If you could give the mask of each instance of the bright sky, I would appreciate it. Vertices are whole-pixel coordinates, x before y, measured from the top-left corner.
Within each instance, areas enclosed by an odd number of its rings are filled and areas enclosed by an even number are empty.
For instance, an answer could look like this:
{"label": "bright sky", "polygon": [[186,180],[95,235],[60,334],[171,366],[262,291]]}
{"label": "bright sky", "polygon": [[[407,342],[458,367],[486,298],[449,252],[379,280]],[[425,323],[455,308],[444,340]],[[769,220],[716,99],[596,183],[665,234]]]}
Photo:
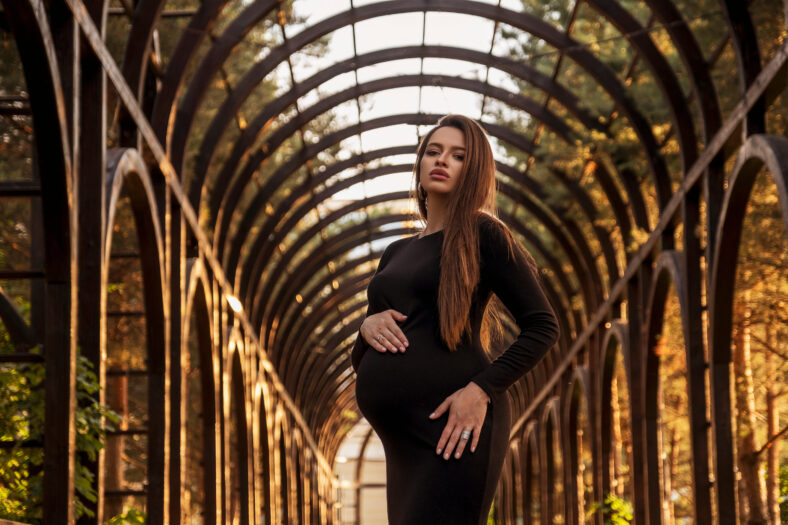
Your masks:
{"label": "bright sky", "polygon": [[[353,56],[354,30],[356,51],[359,55],[386,48],[422,44],[422,37],[426,44],[453,46],[489,53],[492,45],[494,54],[506,54],[499,35],[493,43],[494,23],[489,20],[467,15],[448,13],[408,13],[369,19],[332,33],[328,52],[319,61],[302,53],[292,55],[293,73],[296,81],[301,81],[330,65]],[[484,121],[490,120],[489,109],[502,107],[500,102],[489,99],[485,102],[486,112],[482,114],[482,96],[474,92],[436,86],[391,89],[370,94],[362,99],[360,116],[355,99],[334,108],[340,122],[346,125],[394,114],[423,112],[437,114],[456,112]],[[358,69],[358,83],[393,76],[424,73],[477,79],[483,82],[488,75],[490,84],[517,93],[518,89],[507,73],[492,68],[489,72],[483,65],[449,59],[416,58],[387,62]],[[428,127],[400,125],[369,131],[343,141],[341,156],[348,157],[353,154],[386,147],[410,145],[415,149],[418,138]],[[296,14],[307,18],[306,24],[286,26],[287,37],[291,38],[307,27],[350,8],[350,0],[295,0],[294,7]],[[366,183],[354,186],[336,194],[335,200],[348,200],[397,191],[408,191],[413,176],[409,171],[380,177]],[[352,72],[335,77],[299,99],[299,110],[303,111],[322,98],[355,85],[356,73]],[[385,159],[386,164],[413,164],[415,154]],[[276,72],[283,83],[282,91],[289,89],[289,71],[286,64]],[[523,9],[520,0],[501,0],[500,6],[514,10]],[[504,105],[508,114],[527,119],[528,115]],[[354,0],[353,5],[357,7],[375,2],[364,0]],[[491,138],[495,153],[501,158],[495,139]],[[488,0],[483,3],[498,5],[499,0]],[[344,173],[338,176],[344,178],[354,173]]]}

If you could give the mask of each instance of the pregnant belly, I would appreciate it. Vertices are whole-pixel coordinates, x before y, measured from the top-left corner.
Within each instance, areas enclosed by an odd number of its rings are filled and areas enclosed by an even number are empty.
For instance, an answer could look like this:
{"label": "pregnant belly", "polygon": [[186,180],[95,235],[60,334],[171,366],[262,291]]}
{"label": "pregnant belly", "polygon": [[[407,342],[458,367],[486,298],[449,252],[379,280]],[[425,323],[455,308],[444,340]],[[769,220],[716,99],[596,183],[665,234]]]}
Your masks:
{"label": "pregnant belly", "polygon": [[371,348],[366,351],[359,366],[356,383],[356,398],[359,409],[376,430],[382,426],[418,423],[430,413],[448,396],[468,384],[469,380],[484,367],[485,363],[477,353],[467,348],[451,352],[440,346],[420,344],[409,336],[410,345],[404,353],[381,353]]}

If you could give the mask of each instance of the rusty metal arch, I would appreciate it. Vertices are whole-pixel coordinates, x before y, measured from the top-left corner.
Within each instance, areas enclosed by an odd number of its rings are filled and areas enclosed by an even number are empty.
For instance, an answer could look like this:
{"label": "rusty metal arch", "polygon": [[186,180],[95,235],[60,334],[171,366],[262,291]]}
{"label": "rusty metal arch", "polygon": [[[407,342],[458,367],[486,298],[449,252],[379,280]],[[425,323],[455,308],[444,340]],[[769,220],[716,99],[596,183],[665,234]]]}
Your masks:
{"label": "rusty metal arch", "polygon": [[[633,55],[630,72],[638,61],[648,69],[663,92],[662,101],[669,117],[660,122],[670,126],[663,143],[657,143],[651,128],[653,121],[646,118],[629,94],[617,68],[607,66],[572,36],[571,23],[563,30],[529,15],[478,2],[463,0],[404,0],[364,6],[342,12],[305,29],[280,45],[275,45],[267,58],[253,65],[244,80],[231,91],[224,108],[238,107],[246,101],[255,77],[266,78],[265,67],[281,63],[293,53],[319,36],[361,21],[392,13],[423,12],[447,12],[464,13],[511,26],[537,38],[542,38],[556,49],[555,53],[584,72],[605,96],[619,106],[625,122],[617,122],[636,134],[638,143],[632,149],[644,154],[652,182],[647,188],[641,188],[636,174],[622,164],[622,158],[591,150],[591,159],[584,159],[583,171],[594,174],[607,199],[598,204],[589,199],[597,188],[575,185],[571,173],[554,172],[550,181],[563,185],[577,204],[572,209],[581,213],[573,218],[563,216],[561,206],[540,205],[550,192],[539,193],[529,186],[527,168],[521,171],[510,168],[512,182],[501,185],[502,194],[516,206],[507,221],[538,252],[551,274],[545,281],[546,291],[568,333],[534,371],[512,389],[513,406],[530,420],[517,423],[521,426],[532,424],[555,402],[544,398],[554,394],[567,395],[562,383],[580,363],[588,363],[590,376],[601,374],[603,386],[609,379],[609,356],[614,338],[632,348],[629,363],[625,364],[634,407],[650,389],[647,383],[640,375],[644,351],[641,333],[653,331],[655,291],[660,282],[680,274],[682,284],[677,285],[677,295],[690,298],[681,306],[685,330],[697,335],[701,311],[700,292],[702,246],[691,234],[699,223],[707,226],[706,264],[709,277],[712,372],[712,420],[719,450],[714,451],[717,500],[731,505],[721,523],[735,515],[732,470],[729,401],[722,396],[727,385],[724,369],[729,359],[729,331],[726,327],[726,309],[732,300],[723,280],[723,273],[735,267],[742,218],[755,174],[764,164],[769,168],[777,186],[784,219],[788,227],[788,195],[786,191],[786,140],[781,137],[752,136],[764,131],[766,107],[784,87],[786,46],[781,43],[767,63],[761,64],[761,48],[746,3],[724,0],[719,2],[728,31],[707,63],[684,14],[672,1],[646,0],[641,3],[650,9],[650,20],[645,24],[615,0],[591,0],[581,3],[598,13],[603,23],[619,29],[616,38],[628,39]],[[103,26],[108,6],[102,0],[66,0],[55,4],[55,14],[46,13],[38,0],[4,1],[3,17],[13,23],[16,40],[28,42],[20,48],[25,75],[32,71],[45,81],[31,87],[31,108],[36,124],[35,141],[48,144],[49,148],[35,151],[36,159],[59,167],[45,173],[58,175],[47,180],[47,192],[62,199],[46,211],[58,210],[59,224],[50,215],[46,241],[64,253],[74,254],[73,238],[86,232],[75,220],[78,205],[69,206],[62,198],[79,199],[79,207],[90,201],[70,189],[72,176],[75,180],[82,174],[70,172],[70,163],[82,170],[85,165],[103,165],[103,153],[94,155],[86,145],[98,144],[97,136],[106,132],[100,127],[72,138],[69,134],[78,131],[77,122],[96,123],[97,112],[79,107],[73,73],[95,74],[87,64],[92,63],[102,75],[107,72],[122,100],[119,110],[129,118],[120,123],[121,144],[148,147],[154,156],[147,163],[148,182],[156,185],[155,200],[146,189],[144,199],[153,211],[145,211],[150,220],[160,222],[160,229],[146,238],[150,246],[157,242],[160,275],[173,274],[173,282],[162,282],[162,298],[179,297],[181,276],[177,269],[181,248],[178,239],[184,232],[189,253],[203,273],[198,286],[190,273],[184,281],[192,296],[201,285],[206,296],[216,302],[211,312],[211,333],[215,333],[216,352],[220,357],[233,337],[243,341],[244,365],[249,367],[247,376],[257,380],[248,382],[246,392],[262,387],[271,388],[270,399],[262,402],[277,404],[279,422],[274,431],[287,434],[287,456],[282,459],[284,466],[302,460],[305,473],[315,466],[309,456],[313,452],[321,469],[330,475],[319,480],[314,489],[327,494],[325,502],[333,502],[328,486],[335,486],[321,452],[331,457],[336,451],[344,426],[353,417],[342,414],[353,409],[352,374],[343,368],[348,339],[357,328],[364,302],[355,300],[370,275],[363,269],[380,254],[375,252],[347,261],[339,272],[327,275],[319,284],[310,282],[308,271],[317,268],[313,261],[297,266],[290,281],[273,278],[261,279],[274,243],[268,236],[275,232],[275,240],[296,234],[297,243],[307,243],[295,215],[288,216],[288,207],[280,203],[273,216],[265,217],[261,228],[267,235],[248,236],[228,223],[228,216],[244,213],[247,223],[263,218],[250,209],[240,209],[242,180],[233,178],[239,168],[241,177],[255,168],[254,162],[241,165],[246,155],[254,156],[255,141],[263,138],[259,127],[248,127],[231,146],[235,155],[222,166],[216,178],[218,190],[211,196],[222,216],[213,239],[198,227],[194,211],[203,205],[202,180],[217,173],[204,171],[183,176],[185,148],[191,139],[191,121],[212,78],[223,66],[235,45],[243,41],[250,30],[263,19],[277,12],[280,2],[272,0],[259,0],[245,8],[213,42],[204,42],[226,3],[222,0],[209,0],[192,13],[188,28],[180,40],[161,81],[161,89],[157,95],[151,87],[162,72],[150,67],[149,39],[164,14],[162,0],[142,0],[139,6],[144,12],[129,18],[132,24],[121,76],[112,68],[113,62],[99,52],[107,47],[96,44],[95,33],[85,21],[85,3],[90,6],[88,11]],[[537,136],[552,118],[549,112],[559,105],[553,125],[556,129],[591,130],[607,133],[614,117],[597,116],[592,109],[584,109],[569,90],[562,90],[557,66],[552,77],[531,70],[516,61],[474,51],[438,46],[411,46],[387,49],[353,57],[318,71],[307,79],[293,84],[291,92],[275,99],[257,115],[270,117],[305,93],[309,86],[320,86],[332,72],[347,71],[401,57],[451,57],[499,69],[514,79],[524,80],[553,103],[541,108],[542,119],[533,119],[538,127]],[[381,218],[370,212],[358,226],[341,228],[341,233],[330,236],[324,243],[322,263],[349,254],[348,246],[411,233],[413,227],[383,232],[375,230],[407,220],[392,216]],[[742,99],[722,121],[717,87],[711,81],[710,72],[723,48],[729,41],[737,60]],[[67,46],[53,46],[47,16],[64,24],[52,26],[59,43],[68,41],[65,34],[77,27],[90,42],[79,64]],[[661,149],[666,144],[679,144],[683,170],[676,194],[672,193],[668,168]],[[657,20],[663,25],[684,68],[672,67],[649,34]],[[208,137],[217,139],[199,144],[199,160],[213,159],[215,142],[224,135],[232,110],[212,121]],[[274,138],[291,141],[310,124],[310,113],[300,113],[275,131]],[[275,167],[274,172],[284,181],[297,170],[308,170],[309,153],[315,151],[307,147],[298,153],[290,164]],[[593,221],[603,207],[611,209],[623,243],[616,244],[606,237],[616,228],[598,229]],[[426,86],[435,75],[414,76],[406,79],[385,79],[362,85],[361,89],[399,85]],[[741,141],[743,145],[723,203],[723,163]],[[501,130],[500,136],[522,146],[530,159],[540,160],[534,148],[535,141],[510,130]],[[452,83],[465,92],[475,90],[489,97],[495,90],[474,82],[443,79],[443,84]],[[176,333],[181,311],[168,300],[157,322],[172,322]],[[635,474],[642,477],[634,480],[636,505],[645,505],[649,475]],[[367,199],[362,207],[378,212],[388,201],[409,197],[403,192],[401,196],[390,194],[387,198]],[[353,100],[359,93],[357,85],[344,93],[319,102],[316,107],[321,109],[340,99]],[[335,296],[328,300],[320,299],[320,284],[325,285],[333,276],[339,281]],[[532,208],[538,212],[537,226],[552,225],[542,239],[529,229]],[[61,280],[53,282],[66,292],[70,269],[61,263],[68,258],[63,256],[58,261]],[[64,490],[56,486],[54,505],[68,504],[72,490],[66,482]],[[674,240],[673,228],[682,225],[684,252],[671,252]],[[307,356],[307,344],[313,340],[329,349],[322,356]],[[277,184],[268,186],[256,202],[263,205],[283,187]],[[391,147],[388,152],[362,153],[358,156],[364,163],[394,154]],[[633,250],[635,227],[647,231],[649,240]],[[397,166],[386,166],[360,174],[361,179],[401,169]],[[303,291],[308,296],[304,302],[293,307],[279,303]],[[66,314],[68,303],[65,292],[57,307],[64,316],[59,322],[67,329]],[[61,348],[71,346],[62,356],[70,361],[74,355],[73,341],[57,341]],[[234,313],[229,298],[231,291],[239,296],[243,309]],[[697,357],[703,348],[701,343],[688,343],[687,353]],[[314,188],[305,184],[295,189],[293,202]],[[572,266],[581,276],[576,285],[562,266]],[[341,160],[327,169],[337,174],[351,165]],[[629,324],[625,326],[616,320],[626,302]],[[687,75],[690,94],[683,92],[677,76]],[[284,510],[295,518],[294,500],[286,498]],[[649,226],[649,212],[662,212],[652,230]],[[371,121],[363,122],[347,132],[357,136]],[[700,223],[698,209],[705,199],[706,223]],[[104,98],[104,92],[89,80],[90,91]],[[320,326],[321,317],[328,323],[343,322],[342,327]],[[248,500],[252,505],[260,488],[255,478],[252,482],[255,496]],[[319,369],[327,371],[317,382],[309,381]],[[635,509],[638,522],[646,518],[645,509]],[[168,145],[172,151],[173,171],[165,154]],[[48,435],[65,436],[62,424],[57,433],[48,429]],[[185,180],[193,194],[184,191],[178,180]],[[604,332],[601,327],[612,319],[614,326]],[[657,191],[656,205],[649,197],[652,189]],[[187,77],[190,66],[196,67],[196,76]],[[191,314],[195,299],[190,297],[187,312]],[[250,453],[256,453],[257,441],[252,439]],[[241,250],[253,245],[250,258]],[[688,375],[692,382],[698,375],[694,368]],[[221,403],[223,392],[219,389],[214,399]],[[696,141],[695,124],[703,129]],[[332,229],[341,223],[321,222]],[[9,188],[0,186],[1,195],[8,195]],[[281,517],[274,502],[272,516]],[[383,127],[397,120],[377,121]],[[52,127],[44,129],[40,122],[52,122]],[[197,52],[200,44],[207,55],[199,56]],[[427,120],[427,116],[416,114],[411,118]],[[740,125],[743,132],[739,139],[735,127]],[[600,269],[603,256],[606,266],[606,274]],[[559,422],[555,426],[557,433],[565,429]],[[320,403],[308,403],[312,397],[319,397]],[[693,456],[708,456],[708,451],[698,454],[696,449]],[[233,336],[230,326],[237,326],[238,333]],[[511,488],[510,480],[503,479],[503,485]],[[155,521],[158,508],[148,517]],[[174,263],[164,267],[164,260],[168,258]],[[60,66],[64,78],[56,78]],[[580,301],[580,294],[585,294],[585,306]],[[642,417],[633,408],[633,418]],[[303,433],[303,437],[290,439],[297,433]],[[71,175],[62,179],[57,178],[67,172]],[[166,222],[166,217],[174,217],[174,222]],[[55,487],[50,476],[48,487]],[[599,386],[598,379],[588,385]],[[657,255],[656,269],[651,265]],[[589,410],[599,405],[589,403]],[[673,169],[674,183],[678,173]],[[73,399],[73,386],[68,395]],[[265,415],[266,426],[271,418]],[[640,318],[645,311],[647,319]]]}
{"label": "rusty metal arch", "polygon": [[[244,260],[240,273],[239,290],[245,292],[243,299],[248,305],[251,301],[249,291],[250,287],[249,276],[261,274],[264,262],[271,253],[272,246],[277,245],[282,233],[295,227],[297,221],[292,217],[279,227],[281,219],[290,211],[297,201],[299,196],[297,192],[293,192],[278,205],[271,215],[270,219],[261,224],[259,232],[250,248],[250,252],[259,254],[256,258],[249,257]],[[390,155],[408,154],[413,151],[413,146],[394,146],[352,156],[346,160],[330,165],[315,181],[323,181],[346,169]],[[239,281],[235,270],[229,276],[235,281]],[[379,173],[377,167],[374,172]],[[310,183],[309,188],[313,187]]]}
{"label": "rusty metal arch", "polygon": [[566,460],[566,456],[563,444],[563,436],[564,432],[561,422],[561,404],[559,396],[554,396],[544,403],[539,422],[540,440],[540,464],[544,473],[541,477],[541,484],[540,493],[542,500],[540,507],[540,513],[548,516],[547,520],[551,521],[556,512],[566,511],[566,496],[562,505],[562,509],[553,509],[551,494],[556,482],[554,475],[559,475],[564,494],[566,490],[562,472],[553,473],[556,469],[553,456],[554,444],[557,444],[561,454],[561,461],[563,466]]}
{"label": "rusty metal arch", "polygon": [[[231,177],[234,168],[253,145],[267,122],[277,114],[283,111],[297,100],[299,96],[309,92],[327,80],[346,72],[360,68],[406,57],[448,58],[489,65],[508,73],[548,92],[557,100],[580,122],[588,129],[609,133],[599,121],[579,106],[577,97],[552,79],[527,64],[503,57],[498,57],[472,50],[454,47],[433,45],[390,48],[356,56],[331,65],[300,82],[297,90],[290,91],[269,103],[242,132],[241,137],[235,142],[233,150],[216,177],[222,181]],[[194,177],[189,186],[192,205],[197,207],[209,163],[213,157],[216,141],[205,140],[204,143],[206,150],[201,149]],[[217,205],[212,205],[210,209],[216,209]]]}
{"label": "rusty metal arch", "polygon": [[[253,481],[250,470],[250,454],[252,450],[253,440],[250,435],[252,428],[249,424],[250,415],[250,401],[247,389],[249,372],[244,364],[243,354],[245,353],[242,341],[230,344],[231,349],[224,367],[225,373],[230,376],[226,378],[226,383],[229,387],[229,397],[228,408],[233,406],[232,399],[236,399],[235,413],[229,410],[225,413],[224,431],[226,435],[223,440],[227,446],[226,456],[228,460],[228,466],[232,464],[231,457],[236,454],[239,481],[238,494],[232,484],[233,471],[229,468],[225,468],[222,483],[225,487],[223,502],[223,514],[226,518],[232,518],[229,513],[232,498],[237,494],[240,502],[239,516],[242,523],[248,522],[251,514],[250,503],[254,501],[250,497],[249,484]],[[238,428],[238,443],[237,450],[231,450],[229,446],[231,442],[230,436],[233,426],[233,419]],[[231,335],[231,341],[237,337]]]}
{"label": "rusty metal arch", "polygon": [[[208,53],[201,62],[191,79],[187,90],[175,112],[175,122],[169,125],[178,89],[183,80],[181,75],[175,76],[171,82],[167,98],[156,108],[161,110],[154,117],[153,121],[159,124],[158,135],[167,137],[173,165],[178,173],[182,173],[186,145],[189,138],[194,115],[211,79],[232,50],[243,38],[253,25],[266,16],[279,4],[279,0],[257,0],[231,23],[222,35],[212,44]],[[216,4],[211,5],[212,9],[206,13],[205,21],[200,25],[204,27],[218,14],[225,0],[215,0]],[[196,38],[183,46],[183,54],[190,57],[198,43]]]}
{"label": "rusty metal arch", "polygon": [[2,0],[3,12],[13,34],[21,61],[30,102],[36,148],[34,152],[41,173],[48,173],[46,179],[39,176],[41,203],[48,212],[42,214],[44,229],[44,277],[47,287],[44,300],[46,311],[51,313],[43,339],[45,349],[44,364],[47,380],[45,384],[45,422],[43,445],[46,466],[43,483],[44,492],[51,495],[43,511],[43,521],[61,524],[62,516],[69,516],[73,511],[74,434],[75,428],[69,414],[76,401],[75,385],[76,345],[70,327],[71,310],[77,306],[70,304],[72,270],[76,256],[73,235],[77,218],[71,203],[74,197],[72,155],[69,139],[66,97],[63,91],[54,42],[43,4],[37,1],[14,1]]}
{"label": "rusty metal arch", "polygon": [[[185,71],[190,59],[196,51],[199,44],[206,30],[218,16],[222,8],[230,0],[207,0],[200,3],[198,9],[190,19],[187,28],[181,37],[168,65],[163,78],[161,88],[155,99],[150,118],[151,126],[162,143],[168,143],[167,129],[172,111],[177,108],[174,103],[175,98],[185,79]],[[178,173],[182,172],[181,167],[176,164]],[[211,48],[212,52],[219,45],[215,44]]]}
{"label": "rusty metal arch", "polygon": [[273,487],[271,473],[273,469],[273,457],[271,445],[273,438],[273,423],[269,416],[273,407],[272,390],[265,375],[262,371],[258,371],[258,377],[254,387],[253,408],[254,433],[257,437],[256,442],[258,452],[254,465],[254,475],[257,481],[257,492],[255,500],[255,516],[262,516],[266,523],[272,523],[272,517]]}
{"label": "rusty metal arch", "polygon": [[[565,397],[562,401],[562,427],[565,431],[563,435],[563,448],[567,453],[564,457],[563,465],[565,470],[564,479],[569,481],[569,490],[564,491],[568,501],[572,508],[578,508],[578,502],[577,471],[579,460],[576,441],[579,403],[584,399],[587,413],[590,433],[589,440],[589,447],[592,451],[596,448],[595,435],[593,431],[594,411],[595,402],[592,396],[591,383],[588,370],[584,365],[578,365],[572,369],[570,385],[564,393]],[[578,517],[569,513],[570,519]]]}
{"label": "rusty metal arch", "polygon": [[114,220],[121,192],[125,190],[134,218],[138,238],[140,266],[144,285],[143,292],[145,307],[146,346],[148,386],[147,467],[148,488],[145,495],[150,516],[154,519],[167,514],[164,504],[169,487],[165,486],[169,449],[166,445],[170,422],[164,407],[169,395],[169,359],[166,350],[166,330],[165,321],[168,310],[165,292],[168,288],[163,262],[164,256],[163,237],[152,183],[146,165],[135,149],[114,148],[107,151],[105,218],[106,224],[103,239],[104,255],[101,290],[106,293],[112,245]]}
{"label": "rusty metal arch", "polygon": [[[355,85],[321,99],[313,105],[305,109],[275,130],[258,149],[263,155],[254,154],[246,165],[240,178],[245,187],[248,183],[248,178],[255,169],[266,160],[267,154],[275,152],[280,145],[306,123],[336,106],[361,96],[392,89],[430,85],[453,88],[481,94],[518,109],[542,122],[560,138],[568,143],[579,139],[574,131],[556,115],[530,98],[471,79],[435,74],[418,74],[387,77]],[[237,141],[238,148],[226,162],[218,177],[209,200],[211,216],[222,225],[221,217],[234,214],[238,196],[244,189],[234,189],[239,185],[237,180],[231,180],[235,166],[249,153],[249,149],[257,137],[251,133],[247,141]],[[210,151],[200,153],[198,165],[205,167],[197,172],[197,184],[192,185],[190,195],[192,202],[198,204],[206,171],[220,137],[206,137],[203,143]],[[298,92],[292,91],[280,97],[287,99],[280,104],[278,99],[267,106],[253,122],[253,126],[261,127],[277,114],[282,112],[290,106],[286,102],[295,103]],[[524,144],[525,151],[532,151],[532,145]],[[225,206],[224,201],[229,195],[231,204]],[[223,236],[216,243],[221,246]],[[354,61],[349,63],[358,67]],[[255,129],[247,127],[245,131]]]}
{"label": "rusty metal arch", "polygon": [[523,474],[522,481],[522,493],[520,497],[524,514],[523,518],[526,525],[541,525],[532,523],[530,509],[527,504],[529,496],[533,493],[530,489],[532,483],[536,482],[540,496],[539,508],[541,513],[541,491],[542,487],[540,475],[534,480],[531,475],[532,471],[531,466],[535,460],[538,472],[542,472],[540,460],[540,454],[539,437],[540,433],[538,421],[531,421],[523,430],[521,437],[522,448],[520,452],[521,472]]}
{"label": "rusty metal arch", "polygon": [[[689,304],[685,260],[678,251],[665,250],[660,255],[655,266],[644,319],[646,338],[641,359],[647,371],[644,377],[646,431],[646,464],[649,469],[657,467],[659,449],[657,439],[657,402],[659,359],[654,353],[657,335],[664,322],[664,309],[671,284],[679,301],[684,345],[684,358],[687,368],[685,379],[690,410],[688,416],[690,422],[692,458],[707,457],[707,430],[705,408],[705,392],[702,400],[695,399],[692,385],[699,380],[692,375],[704,374],[704,369],[692,367],[693,356],[687,342],[690,336]],[[700,522],[711,520],[711,507],[708,466],[704,461],[693,461],[693,508],[695,519]],[[660,517],[660,486],[657,477],[651,477],[648,487],[648,511],[651,520]],[[691,407],[703,407],[702,412]]]}
{"label": "rusty metal arch", "polygon": [[[720,0],[720,4],[723,9],[730,32],[735,43],[734,48],[737,57],[740,92],[745,93],[747,89],[756,79],[761,70],[759,46],[754,27],[746,5],[734,0]],[[752,110],[747,113],[745,131],[747,135],[757,134],[765,132],[765,100],[760,96]]]}
{"label": "rusty metal arch", "polygon": [[729,281],[736,271],[739,243],[746,209],[757,174],[762,167],[766,168],[776,187],[784,224],[788,233],[788,141],[784,137],[769,135],[753,135],[740,148],[725,194],[717,230],[709,291],[709,351],[713,431],[716,445],[715,464],[715,488],[719,511],[736,516],[734,482],[733,476],[720,473],[733,472],[733,454],[730,400],[723,394],[722,388],[729,388],[729,374],[733,297],[733,287]]}
{"label": "rusty metal arch", "polygon": [[[566,35],[558,33],[553,27],[526,13],[519,13],[498,7],[459,0],[441,6],[420,0],[400,1],[358,7],[349,12],[337,15],[310,27],[267,55],[264,60],[254,66],[248,75],[242,79],[233,91],[240,90],[242,95],[232,95],[228,100],[229,104],[222,107],[217,114],[217,118],[224,118],[234,113],[253,86],[265,75],[255,72],[260,69],[267,73],[262,63],[272,63],[306,44],[313,39],[328,33],[348,23],[384,15],[414,11],[448,11],[478,16],[492,20],[503,21],[517,28],[533,34],[560,49],[564,49],[566,54],[576,60],[580,66],[587,70],[622,108],[627,115],[648,154],[647,159],[652,169],[661,209],[670,194],[666,170],[657,151],[655,140],[638,111],[632,106],[620,85],[604,66],[580,46],[573,46],[576,42]],[[185,145],[185,138],[173,145],[174,156],[179,156]],[[188,123],[186,128],[177,130],[176,137],[188,137]],[[224,125],[213,122],[210,129],[224,129]],[[194,108],[185,107],[183,113],[192,116]]]}
{"label": "rusty metal arch", "polygon": [[221,486],[215,480],[220,479],[218,445],[221,441],[221,437],[217,438],[218,427],[216,423],[220,418],[217,400],[216,377],[218,371],[212,333],[213,327],[210,322],[213,299],[210,293],[210,279],[201,260],[189,261],[186,277],[187,283],[184,312],[184,333],[190,333],[193,314],[199,319],[195,326],[198,333],[198,351],[200,355],[200,381],[202,389],[202,400],[204,424],[203,433],[203,481],[205,489],[205,515],[214,517],[210,521],[221,519],[218,513],[220,507],[216,505],[221,499],[221,492],[216,490]]}
{"label": "rusty metal arch", "polygon": [[628,322],[616,318],[610,323],[610,327],[606,330],[601,347],[603,354],[600,364],[598,391],[597,407],[598,413],[600,444],[598,448],[601,452],[601,493],[607,493],[610,488],[610,472],[608,467],[610,454],[611,436],[610,437],[611,419],[610,409],[612,394],[611,389],[617,353],[621,353],[626,379],[627,399],[632,400],[630,369],[631,351]]}
{"label": "rusty metal arch", "polygon": [[[155,90],[155,86],[150,85],[151,81],[155,82],[153,76],[148,74],[148,63],[152,53],[151,44],[154,34],[155,24],[166,4],[165,0],[140,0],[136,6],[122,63],[124,77],[131,88],[140,106],[145,107],[149,106],[151,101],[145,96]],[[140,145],[135,123],[125,108],[121,108],[120,124],[120,142],[122,146],[136,148]]]}
{"label": "rusty metal arch", "polygon": [[663,54],[656,47],[648,34],[643,32],[640,24],[631,14],[618,3],[610,0],[586,0],[592,5],[618,28],[620,32],[624,34],[645,60],[670,109],[675,126],[678,131],[682,164],[685,170],[693,164],[697,157],[697,141],[693,124],[683,96],[683,92],[673,71]]}
{"label": "rusty metal arch", "polygon": [[504,523],[516,522],[518,517],[518,498],[516,492],[518,478],[522,481],[522,474],[520,458],[522,454],[521,449],[521,444],[520,439],[516,438],[509,441],[509,446],[506,454],[501,476],[502,476],[502,482],[498,488],[498,494],[501,496],[497,502],[498,516]]}

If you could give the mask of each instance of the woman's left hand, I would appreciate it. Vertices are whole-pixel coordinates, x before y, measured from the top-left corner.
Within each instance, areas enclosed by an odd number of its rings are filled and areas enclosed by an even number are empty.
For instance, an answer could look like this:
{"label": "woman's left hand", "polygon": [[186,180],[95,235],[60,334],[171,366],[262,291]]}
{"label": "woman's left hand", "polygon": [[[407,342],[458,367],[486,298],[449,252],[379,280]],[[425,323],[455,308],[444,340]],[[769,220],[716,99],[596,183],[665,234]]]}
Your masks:
{"label": "woman's left hand", "polygon": [[462,430],[471,430],[472,434],[471,452],[475,451],[486,413],[489,397],[475,382],[471,382],[445,399],[428,418],[433,419],[439,417],[449,409],[448,420],[437,446],[436,453],[441,454],[442,450],[444,459],[449,459],[456,444],[455,458],[460,458],[469,439],[461,439]]}

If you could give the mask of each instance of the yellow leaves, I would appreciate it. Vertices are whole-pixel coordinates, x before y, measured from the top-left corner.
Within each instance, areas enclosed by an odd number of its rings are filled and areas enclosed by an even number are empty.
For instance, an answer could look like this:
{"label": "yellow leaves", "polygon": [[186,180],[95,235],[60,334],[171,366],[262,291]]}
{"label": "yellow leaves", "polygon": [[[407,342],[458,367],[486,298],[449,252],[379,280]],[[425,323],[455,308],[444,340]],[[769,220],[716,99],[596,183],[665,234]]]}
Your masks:
{"label": "yellow leaves", "polygon": [[770,193],[763,195],[761,202],[764,204],[769,205],[778,205],[779,203],[779,198],[776,192],[772,193]]}
{"label": "yellow leaves", "polygon": [[592,142],[601,142],[607,140],[607,135],[600,131],[591,129],[593,130],[590,131],[590,135]]}
{"label": "yellow leaves", "polygon": [[649,232],[642,228],[638,227],[633,229],[631,233],[633,238],[627,247],[627,251],[632,252],[636,251],[646,242],[649,237]]}

